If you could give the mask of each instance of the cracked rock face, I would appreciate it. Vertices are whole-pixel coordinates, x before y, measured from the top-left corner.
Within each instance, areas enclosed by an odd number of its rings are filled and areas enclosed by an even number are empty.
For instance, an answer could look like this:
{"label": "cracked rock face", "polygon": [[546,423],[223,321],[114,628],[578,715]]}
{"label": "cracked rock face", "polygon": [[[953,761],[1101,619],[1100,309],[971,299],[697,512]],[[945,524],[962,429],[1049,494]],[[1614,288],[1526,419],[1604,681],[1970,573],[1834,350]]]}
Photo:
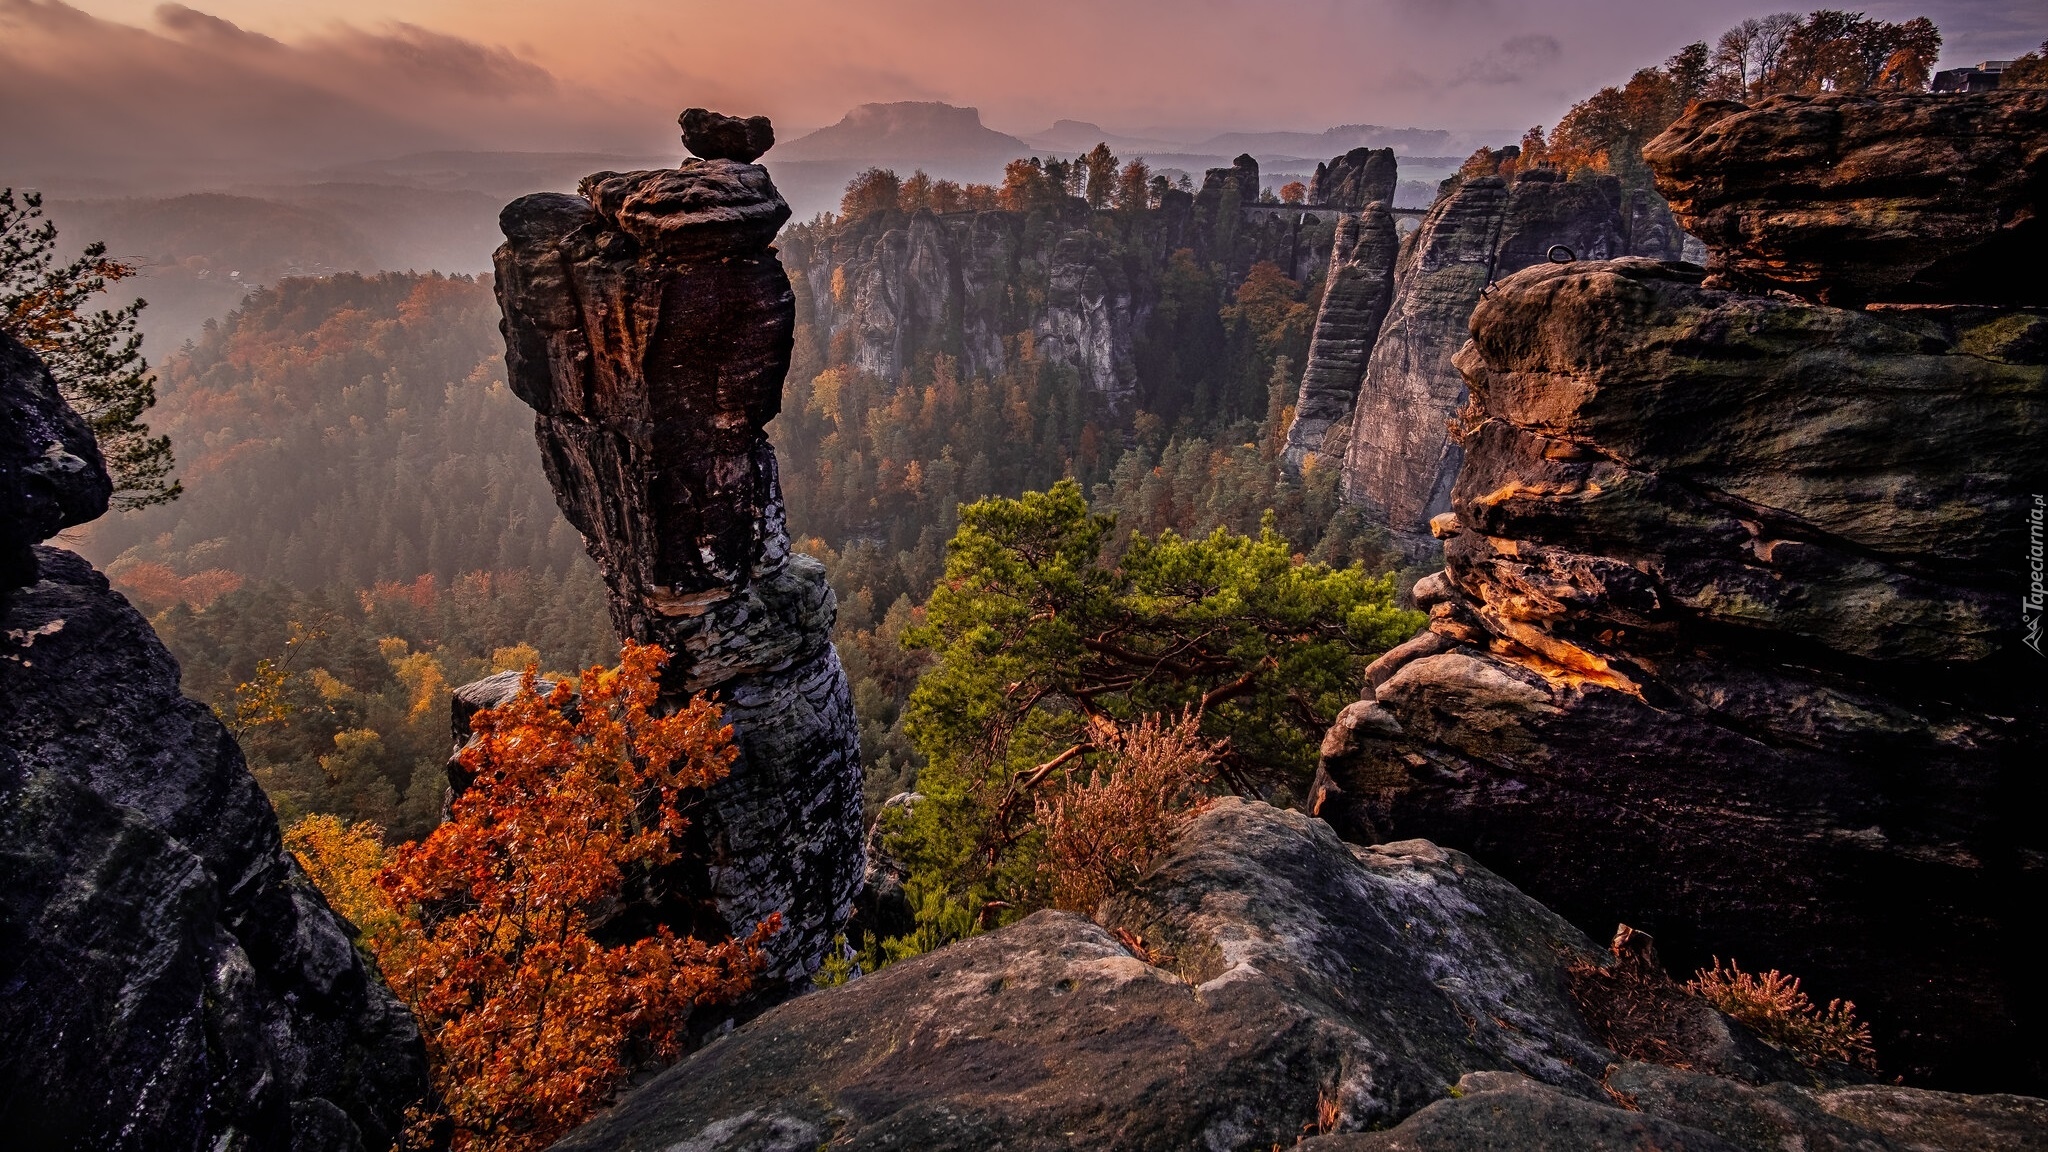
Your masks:
{"label": "cracked rock face", "polygon": [[47,369],[33,353],[5,332],[0,330],[0,592],[36,581],[33,546],[67,528],[91,521],[106,511],[113,487],[90,429],[63,399]]}
{"label": "cracked rock face", "polygon": [[2040,209],[2048,194],[2048,91],[2012,89],[1974,94],[1824,94],[1774,96],[1751,108],[1732,101],[1702,101],[1644,149],[1659,186],[1688,230],[1707,242],[1712,285],[1757,291],[1785,290],[1812,300],[1854,307],[1871,301],[2048,305],[2048,290],[2037,271],[2048,257],[2048,224]]}
{"label": "cracked rock face", "polygon": [[1388,527],[1409,558],[1421,562],[1436,552],[1426,525],[1447,508],[1464,452],[1446,428],[1466,400],[1465,385],[1452,361],[1487,285],[1550,258],[1553,245],[1564,245],[1577,260],[1600,260],[1631,254],[1677,259],[1681,237],[1674,229],[1638,225],[1657,216],[1637,203],[1645,193],[1627,191],[1612,177],[1567,180],[1555,171],[1535,168],[1509,183],[1494,175],[1464,179],[1439,198],[1403,251],[1394,277],[1393,300],[1373,344],[1351,417],[1342,474],[1345,499]]}
{"label": "cracked rock face", "polygon": [[858,742],[846,680],[828,636],[836,608],[820,564],[789,550],[773,452],[763,428],[778,410],[792,345],[795,298],[770,241],[789,213],[764,168],[730,159],[695,159],[673,170],[597,174],[585,180],[581,197],[545,193],[516,200],[501,215],[507,241],[495,257],[511,388],[536,411],[536,430],[549,480],[607,581],[614,624],[622,638],[661,645],[672,654],[663,689],[678,696],[712,693],[733,726],[741,757],[693,814],[689,859],[665,872],[638,914],[649,922],[703,934],[744,933],[772,912],[782,912],[785,926],[770,942],[769,990],[804,979],[849,911],[862,874]]}
{"label": "cracked rock face", "polygon": [[0,545],[13,555],[0,589],[0,1127],[11,1147],[290,1149],[376,1152],[394,1145],[410,1107],[430,1093],[423,1045],[412,1018],[352,946],[353,929],[329,908],[282,846],[275,817],[228,732],[208,707],[179,693],[179,670],[146,621],[80,557],[36,542],[104,511],[111,485],[87,427],[60,398],[41,362],[3,333],[0,340]]}
{"label": "cracked rock face", "polygon": [[2033,984],[2031,909],[2048,903],[2048,839],[2030,818],[2048,798],[2035,764],[2048,728],[2021,609],[2048,419],[2048,314],[1961,306],[1859,311],[1704,287],[1697,267],[1635,259],[1524,270],[1480,303],[1458,362],[1474,398],[1449,512],[1434,522],[1448,567],[1415,587],[1433,630],[1371,668],[1366,693],[1326,740],[1326,770],[1340,791],[1329,812],[1359,837],[1427,835],[1470,851],[1579,924],[1625,921],[1657,933],[1667,955],[1687,968],[1717,955],[1798,973],[1817,997],[1854,999],[1888,1068],[1928,1084],[2040,1092],[2048,1079],[2031,1036],[2047,1022]]}

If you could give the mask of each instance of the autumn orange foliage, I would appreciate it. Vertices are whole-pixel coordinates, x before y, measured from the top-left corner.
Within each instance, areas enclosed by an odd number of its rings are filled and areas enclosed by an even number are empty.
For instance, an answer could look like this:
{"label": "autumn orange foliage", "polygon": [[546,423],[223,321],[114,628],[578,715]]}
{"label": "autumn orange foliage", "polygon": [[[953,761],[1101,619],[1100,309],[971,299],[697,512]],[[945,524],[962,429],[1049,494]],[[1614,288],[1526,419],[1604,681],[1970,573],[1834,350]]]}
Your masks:
{"label": "autumn orange foliage", "polygon": [[[471,719],[476,740],[460,757],[475,782],[453,803],[451,818],[421,842],[390,848],[374,890],[397,923],[364,936],[393,989],[412,1007],[426,1040],[443,1113],[422,1124],[446,1122],[457,1151],[514,1152],[546,1145],[605,1102],[638,1054],[673,1056],[691,1009],[744,993],[761,964],[760,943],[780,926],[773,915],[745,940],[712,944],[660,930],[657,935],[609,947],[593,938],[631,871],[673,861],[684,790],[704,787],[725,776],[737,752],[716,706],[700,698],[669,715],[658,714],[655,676],[666,657],[660,647],[627,645],[616,669],[591,668],[576,685],[538,694],[530,667],[517,698]],[[311,873],[336,885],[329,899],[360,918],[360,831],[336,823],[295,835]]]}
{"label": "autumn orange foliage", "polygon": [[1200,717],[1191,711],[1173,723],[1153,715],[1107,736],[1106,761],[1084,780],[1073,776],[1062,790],[1036,802],[1036,823],[1046,836],[1039,868],[1052,906],[1089,915],[1106,895],[1129,888],[1176,840],[1203,805],[1214,774],[1215,745],[1200,736]]}
{"label": "autumn orange foliage", "polygon": [[1700,969],[1686,987],[1711,1002],[1718,1010],[1750,1027],[1766,1039],[1789,1050],[1809,1064],[1837,1061],[1874,1069],[1876,1065],[1869,1026],[1857,1019],[1854,1002],[1835,999],[1824,1010],[1812,1002],[1801,988],[1801,980],[1773,969],[1759,975],[1744,971],[1732,960],[1724,966],[1717,957],[1711,969]]}

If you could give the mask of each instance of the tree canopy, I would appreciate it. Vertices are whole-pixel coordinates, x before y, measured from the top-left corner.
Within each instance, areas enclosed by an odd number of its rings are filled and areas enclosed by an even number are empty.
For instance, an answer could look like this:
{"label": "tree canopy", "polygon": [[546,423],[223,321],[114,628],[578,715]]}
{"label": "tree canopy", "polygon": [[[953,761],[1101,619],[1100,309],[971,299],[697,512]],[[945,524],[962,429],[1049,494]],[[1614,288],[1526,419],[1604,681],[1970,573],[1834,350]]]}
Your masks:
{"label": "tree canopy", "polygon": [[458,1152],[512,1152],[544,1146],[604,1103],[638,1054],[673,1056],[692,1008],[740,995],[760,966],[759,943],[780,926],[773,916],[745,940],[710,943],[659,929],[651,936],[611,945],[597,939],[630,870],[658,867],[676,857],[676,838],[684,831],[683,795],[722,779],[737,754],[717,707],[700,698],[665,716],[654,708],[662,649],[628,645],[615,669],[591,668],[574,688],[564,683],[543,694],[530,667],[516,699],[472,717],[475,740],[460,755],[474,782],[451,805],[450,818],[422,841],[383,852],[376,827],[317,816],[291,829],[286,838],[334,904],[351,914],[393,988],[418,1016],[443,1114],[424,1121],[450,1125]]}
{"label": "tree canopy", "polygon": [[1365,662],[1420,628],[1422,615],[1396,607],[1393,576],[1307,562],[1267,523],[1255,537],[1218,530],[1199,538],[1132,536],[1119,557],[1110,552],[1115,518],[1091,511],[1077,484],[1065,480],[1047,491],[983,500],[963,508],[942,578],[905,643],[935,654],[909,698],[905,727],[928,762],[917,782],[922,796],[895,844],[912,866],[911,888],[925,918],[1003,920],[1044,903],[1034,829],[1035,791],[1077,775],[1096,757],[1117,752],[1134,726],[1183,715],[1190,717],[1220,778],[1237,791],[1285,799],[1305,794],[1323,732],[1356,692]]}

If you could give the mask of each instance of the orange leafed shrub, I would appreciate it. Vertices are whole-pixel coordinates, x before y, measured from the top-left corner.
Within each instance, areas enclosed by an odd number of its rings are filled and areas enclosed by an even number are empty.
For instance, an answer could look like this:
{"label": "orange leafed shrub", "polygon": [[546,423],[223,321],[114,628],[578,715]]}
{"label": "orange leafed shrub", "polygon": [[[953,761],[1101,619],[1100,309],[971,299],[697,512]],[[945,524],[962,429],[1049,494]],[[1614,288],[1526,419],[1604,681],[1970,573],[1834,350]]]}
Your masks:
{"label": "orange leafed shrub", "polygon": [[392,946],[391,936],[400,926],[400,919],[376,882],[386,863],[382,828],[373,822],[344,823],[340,818],[326,813],[304,817],[283,831],[284,842],[333,909],[344,916],[362,933],[362,943],[377,955]]}
{"label": "orange leafed shrub", "polygon": [[668,716],[655,713],[656,673],[666,657],[658,647],[627,645],[617,669],[589,669],[574,692],[566,684],[541,697],[530,668],[518,698],[471,720],[479,740],[461,755],[475,782],[454,804],[451,818],[420,843],[394,847],[376,884],[399,920],[395,931],[370,939],[386,977],[419,1018],[455,1148],[498,1152],[542,1147],[597,1108],[617,1085],[630,1053],[674,1054],[690,1009],[744,993],[761,962],[759,944],[780,925],[774,916],[745,940],[710,944],[668,933],[606,948],[592,934],[621,891],[626,869],[658,866],[675,858],[674,838],[686,825],[677,807],[682,792],[724,777],[736,753],[718,708],[701,698]]}
{"label": "orange leafed shrub", "polygon": [[1799,979],[1771,970],[1760,975],[1744,972],[1732,959],[1725,967],[1717,956],[1713,968],[1699,970],[1686,987],[1710,1001],[1716,1008],[1811,1064],[1830,1059],[1874,1069],[1875,1061],[1870,1029],[1856,1018],[1853,1001],[1832,1000],[1824,1011],[1812,1003],[1801,989]]}
{"label": "orange leafed shrub", "polygon": [[1191,712],[1171,724],[1154,715],[1108,738],[1107,761],[1086,780],[1073,779],[1054,796],[1036,801],[1036,823],[1046,836],[1039,870],[1052,906],[1089,915],[1108,894],[1129,887],[1170,847],[1204,803],[1216,748],[1200,737],[1200,717]]}

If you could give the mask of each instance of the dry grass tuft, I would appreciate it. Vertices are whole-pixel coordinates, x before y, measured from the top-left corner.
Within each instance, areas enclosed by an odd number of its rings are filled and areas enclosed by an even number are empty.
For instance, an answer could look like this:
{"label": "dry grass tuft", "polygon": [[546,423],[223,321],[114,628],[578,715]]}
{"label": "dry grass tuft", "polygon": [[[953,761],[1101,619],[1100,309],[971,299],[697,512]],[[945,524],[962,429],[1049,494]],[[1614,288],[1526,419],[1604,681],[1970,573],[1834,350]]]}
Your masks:
{"label": "dry grass tuft", "polygon": [[1172,723],[1153,716],[1107,737],[1107,755],[1085,780],[1071,776],[1065,788],[1037,802],[1036,822],[1046,836],[1040,870],[1052,906],[1090,915],[1108,894],[1129,888],[1173,843],[1204,804],[1214,772],[1216,748],[1199,734],[1199,716],[1191,713]]}
{"label": "dry grass tuft", "polygon": [[1835,998],[1823,1009],[1814,1004],[1801,989],[1799,979],[1773,969],[1759,975],[1745,972],[1731,959],[1724,967],[1717,956],[1713,968],[1699,970],[1686,987],[1720,1010],[1811,1065],[1833,1060],[1873,1070],[1876,1066],[1870,1029],[1854,1015],[1854,1003]]}

